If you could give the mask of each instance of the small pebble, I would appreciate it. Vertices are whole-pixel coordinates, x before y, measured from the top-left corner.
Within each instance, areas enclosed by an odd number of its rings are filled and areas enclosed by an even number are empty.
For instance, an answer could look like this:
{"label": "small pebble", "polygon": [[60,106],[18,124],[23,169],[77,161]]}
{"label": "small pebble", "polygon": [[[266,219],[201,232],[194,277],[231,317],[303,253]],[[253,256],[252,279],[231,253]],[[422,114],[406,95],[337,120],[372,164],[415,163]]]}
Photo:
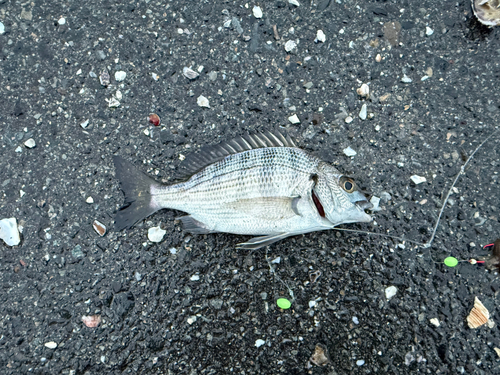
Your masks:
{"label": "small pebble", "polygon": [[369,96],[369,86],[365,83],[364,83],[356,90],[358,94],[358,95],[368,98]]}
{"label": "small pebble", "polygon": [[198,106],[208,108],[210,108],[209,102],[207,98],[202,95],[201,95],[197,98],[197,102]]}
{"label": "small pebble", "polygon": [[297,7],[301,6],[300,5],[300,3],[296,0],[288,0],[288,3]]}
{"label": "small pebble", "polygon": [[365,363],[365,361],[363,360],[357,360],[356,363],[357,366],[363,366]]}
{"label": "small pebble", "polygon": [[136,271],[134,275],[135,278],[138,282],[142,280],[142,275],[138,272]]}
{"label": "small pebble", "polygon": [[193,281],[199,281],[200,278],[199,275],[194,275],[190,277],[190,280]]}
{"label": "small pebble", "polygon": [[177,249],[174,247],[173,247],[169,249],[169,252],[173,255],[175,255],[177,253]]}
{"label": "small pebble", "polygon": [[57,348],[58,344],[52,341],[45,343],[44,346],[50,349],[54,349]]}
{"label": "small pebble", "polygon": [[382,58],[383,57],[379,54],[377,54],[375,58],[375,61],[379,63],[381,62]]}
{"label": "small pebble", "polygon": [[373,211],[378,211],[379,209],[379,203],[380,205],[381,198],[375,197],[377,196],[372,196],[370,199],[370,203],[374,206],[370,209]]}
{"label": "small pebble", "polygon": [[432,324],[437,327],[441,326],[440,325],[440,323],[438,319],[437,318],[433,318],[429,320],[431,324]]}
{"label": "small pebble", "polygon": [[9,246],[17,246],[20,242],[19,230],[17,224],[16,218],[6,218],[1,220],[0,221],[0,238]]}
{"label": "small pebble", "polygon": [[192,324],[195,322],[196,322],[197,318],[196,316],[192,316],[187,319],[187,323],[191,325]]}
{"label": "small pebble", "polygon": [[3,23],[1,21],[0,24],[0,35],[4,34],[5,32],[5,27]]}
{"label": "small pebble", "polygon": [[290,40],[285,43],[284,48],[286,52],[291,52],[293,50],[297,47],[297,43],[293,40]]}
{"label": "small pebble", "polygon": [[275,259],[270,262],[274,264],[279,264],[281,260],[281,257],[279,257],[275,258]]}
{"label": "small pebble", "polygon": [[359,113],[359,118],[362,120],[366,120],[367,116],[367,105],[368,104],[364,103]]}
{"label": "small pebble", "polygon": [[254,6],[252,11],[254,16],[254,17],[259,19],[262,18],[263,14],[262,9],[258,6]]}
{"label": "small pebble", "polygon": [[349,124],[350,123],[354,120],[353,119],[351,116],[348,116],[344,119],[345,123]]}
{"label": "small pebble", "polygon": [[94,202],[94,201],[92,197],[93,196],[89,196],[86,200],[86,203],[91,204],[95,203]]}
{"label": "small pebble", "polygon": [[343,151],[344,154],[349,157],[353,157],[357,154],[355,150],[353,150],[350,146],[346,148]]}
{"label": "small pebble", "polygon": [[31,138],[24,142],[24,143],[26,147],[31,149],[35,147],[36,145],[36,144],[33,138]]}
{"label": "small pebble", "polygon": [[162,241],[164,236],[166,232],[166,230],[161,229],[160,226],[156,226],[158,227],[153,227],[148,229],[148,239],[152,242],[158,243]]}
{"label": "small pebble", "polygon": [[187,78],[191,80],[192,80],[196,79],[199,75],[199,73],[187,67],[184,67],[183,70],[183,75]]}
{"label": "small pebble", "polygon": [[266,343],[265,342],[265,341],[261,339],[257,339],[255,342],[255,346],[258,348]]}
{"label": "small pebble", "polygon": [[315,302],[317,301],[311,300],[313,301],[309,301],[308,304],[309,308],[311,308],[315,307],[317,303]]}
{"label": "small pebble", "polygon": [[357,317],[355,316],[351,318],[353,319],[352,320],[354,324],[358,325],[359,323],[359,321]]}
{"label": "small pebble", "polygon": [[155,126],[159,126],[161,122],[160,117],[156,114],[153,113],[149,114],[148,118],[147,118],[149,122]]}
{"label": "small pebble", "polygon": [[412,79],[407,76],[406,75],[405,73],[403,77],[401,80],[401,82],[406,83],[411,83],[412,81]]}
{"label": "small pebble", "polygon": [[101,322],[101,317],[98,315],[95,315],[91,316],[82,316],[81,321],[89,328],[96,328]]}
{"label": "small pebble", "polygon": [[385,289],[385,295],[388,301],[389,300],[395,296],[398,290],[395,286],[391,286]]}
{"label": "small pebble", "polygon": [[300,120],[296,114],[295,114],[291,116],[287,119],[291,122],[289,123],[295,124],[299,124],[300,122]]}
{"label": "small pebble", "polygon": [[116,72],[115,73],[115,80],[118,82],[124,81],[127,75],[125,71],[118,71]]}
{"label": "small pebble", "polygon": [[105,225],[98,221],[99,220],[94,220],[93,225],[94,230],[102,237],[103,236],[106,234],[106,229]]}
{"label": "small pebble", "polygon": [[86,129],[87,128],[89,124],[89,120],[88,119],[84,121],[85,122],[80,123],[80,126],[84,129]]}
{"label": "small pebble", "polygon": [[426,27],[426,34],[427,36],[431,36],[434,32],[434,30],[427,26]]}
{"label": "small pebble", "polygon": [[409,178],[417,185],[419,184],[427,181],[425,177],[420,176],[416,175],[413,175]]}
{"label": "small pebble", "polygon": [[326,40],[326,36],[322,30],[317,30],[317,32],[315,40],[314,40],[316,43],[321,42],[325,42]]}
{"label": "small pebble", "polygon": [[58,20],[58,24],[60,25],[64,25],[66,24],[66,20],[65,18],[61,18]]}
{"label": "small pebble", "polygon": [[109,99],[105,99],[108,103],[108,107],[111,108],[116,108],[120,106],[121,104],[117,99],[113,97],[114,98]]}

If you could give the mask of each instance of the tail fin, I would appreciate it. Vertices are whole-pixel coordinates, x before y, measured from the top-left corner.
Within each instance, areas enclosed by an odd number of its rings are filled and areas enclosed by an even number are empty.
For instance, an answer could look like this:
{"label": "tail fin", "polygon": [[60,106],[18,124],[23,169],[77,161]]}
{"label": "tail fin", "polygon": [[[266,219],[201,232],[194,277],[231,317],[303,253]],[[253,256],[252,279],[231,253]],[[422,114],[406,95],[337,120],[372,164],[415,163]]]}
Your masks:
{"label": "tail fin", "polygon": [[125,195],[124,204],[116,214],[114,227],[116,231],[131,227],[136,223],[154,213],[159,209],[152,201],[152,197],[150,191],[152,184],[157,186],[160,184],[137,169],[129,162],[118,155],[113,158],[117,178],[119,179],[121,188]]}

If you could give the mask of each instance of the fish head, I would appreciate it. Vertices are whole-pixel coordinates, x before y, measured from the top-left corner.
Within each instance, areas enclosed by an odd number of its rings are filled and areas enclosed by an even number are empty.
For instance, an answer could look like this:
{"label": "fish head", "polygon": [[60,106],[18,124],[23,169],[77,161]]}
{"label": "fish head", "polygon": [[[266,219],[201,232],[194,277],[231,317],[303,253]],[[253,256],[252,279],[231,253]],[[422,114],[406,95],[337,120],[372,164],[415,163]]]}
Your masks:
{"label": "fish head", "polygon": [[325,163],[319,166],[319,173],[316,175],[311,195],[319,214],[329,221],[334,226],[345,223],[364,222],[371,222],[373,217],[364,211],[373,207],[364,194],[360,192],[356,184],[353,179],[343,175],[332,166]]}

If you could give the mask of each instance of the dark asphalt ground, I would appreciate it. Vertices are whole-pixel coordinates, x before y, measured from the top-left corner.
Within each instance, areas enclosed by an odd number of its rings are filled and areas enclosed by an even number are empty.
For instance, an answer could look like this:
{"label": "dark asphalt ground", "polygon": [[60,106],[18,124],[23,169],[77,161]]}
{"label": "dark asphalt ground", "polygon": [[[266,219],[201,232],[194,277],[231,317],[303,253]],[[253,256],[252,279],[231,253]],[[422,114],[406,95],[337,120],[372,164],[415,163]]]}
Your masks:
{"label": "dark asphalt ground", "polygon": [[[112,228],[114,214],[123,202],[111,156],[120,155],[159,180],[170,183],[183,156],[200,147],[250,132],[280,128],[293,136],[301,146],[351,176],[368,192],[383,199],[374,223],[344,226],[349,228],[401,236],[417,242],[428,241],[443,199],[465,159],[499,124],[500,30],[483,27],[474,18],[468,1],[423,1],[300,0],[299,8],[284,1],[260,1],[264,17],[256,20],[251,11],[257,3],[238,1],[111,1],[19,2],[0,0],[0,19],[6,30],[0,37],[0,218],[15,217],[22,228],[22,244],[10,248],[0,241],[0,373],[5,374],[453,374],[500,374],[499,358],[493,349],[500,346],[498,309],[500,284],[499,273],[465,262],[449,269],[441,262],[449,254],[461,260],[484,259],[488,252],[481,247],[500,237],[498,133],[477,152],[453,191],[431,248],[383,237],[336,231],[309,234],[284,240],[267,249],[268,260],[281,259],[272,275],[264,250],[252,252],[234,249],[249,237],[220,234],[193,236],[182,231],[177,212],[165,210],[118,234]],[[466,319],[477,296],[491,313],[492,327],[468,328]],[[167,231],[163,243],[148,242],[147,229],[159,224]],[[318,345],[328,351],[329,362],[321,367],[308,361]],[[396,20],[402,25],[398,41],[384,36],[384,24]],[[277,309],[276,298],[290,296],[285,282],[296,297],[289,311]],[[84,326],[81,316],[98,315],[102,320],[97,329]],[[109,231],[101,238],[91,226],[95,219],[105,224]],[[192,81],[181,74],[185,66],[197,71],[201,67],[199,76]],[[369,84],[371,97],[365,100],[355,92],[364,83]],[[151,111],[161,116],[161,127],[155,127],[146,120]],[[98,75],[107,69],[112,81],[106,88],[100,84]],[[200,94],[209,99],[210,109],[196,105]],[[289,54],[283,47],[290,39],[299,43]],[[388,301],[384,290],[395,285],[397,294]],[[411,175],[425,176],[428,181],[415,186]],[[368,119],[357,117],[363,104],[367,104]],[[314,42],[318,30],[324,31],[326,42]],[[342,150],[349,146],[358,153],[351,159]],[[124,81],[115,81],[116,71],[127,72]],[[288,117],[297,114],[301,124],[290,124]],[[29,149],[23,144],[31,137],[37,145]],[[313,283],[309,275],[317,270],[322,275]],[[110,109],[114,97],[121,105]],[[354,121],[345,123],[346,112]]]}

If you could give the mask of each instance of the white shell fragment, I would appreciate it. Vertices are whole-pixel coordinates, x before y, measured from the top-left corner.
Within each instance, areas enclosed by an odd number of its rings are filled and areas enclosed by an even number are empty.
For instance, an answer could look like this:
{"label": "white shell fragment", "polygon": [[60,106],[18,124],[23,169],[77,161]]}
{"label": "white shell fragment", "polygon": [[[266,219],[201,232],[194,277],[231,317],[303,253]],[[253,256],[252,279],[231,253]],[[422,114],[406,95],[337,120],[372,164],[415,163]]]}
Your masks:
{"label": "white shell fragment", "polygon": [[103,236],[106,234],[106,226],[97,220],[94,220],[93,225],[94,230],[102,237]]}
{"label": "white shell fragment", "polygon": [[434,30],[427,26],[426,27],[426,34],[427,36],[431,36],[434,32]]}
{"label": "white shell fragment", "polygon": [[199,73],[187,67],[184,67],[183,70],[183,75],[187,78],[191,80],[192,80],[196,79],[199,75]]}
{"label": "white shell fragment", "polygon": [[409,178],[417,185],[419,184],[427,181],[425,177],[416,175],[413,175]]}
{"label": "white shell fragment", "polygon": [[388,301],[389,300],[395,296],[398,290],[395,286],[391,286],[385,289],[385,295]]}
{"label": "white shell fragment", "polygon": [[55,342],[52,341],[45,343],[44,346],[50,349],[53,349],[57,348],[58,344]]}
{"label": "white shell fragment", "polygon": [[350,157],[353,157],[358,154],[357,153],[355,150],[353,150],[350,146],[348,147],[344,149],[343,148],[343,152],[346,156]]}
{"label": "white shell fragment", "polygon": [[118,71],[116,72],[115,73],[115,80],[118,82],[124,81],[127,75],[125,71]]}
{"label": "white shell fragment", "polygon": [[81,123],[80,122],[80,126],[84,129],[87,128],[88,124],[89,126],[89,121],[88,119],[86,120]]}
{"label": "white shell fragment", "polygon": [[500,348],[495,347],[494,349],[497,355],[500,357]]}
{"label": "white shell fragment", "polygon": [[36,144],[33,138],[32,138],[28,139],[28,140],[24,142],[24,144],[26,147],[31,149],[35,147],[36,145]]}
{"label": "white shell fragment", "polygon": [[254,17],[259,19],[262,18],[263,14],[262,9],[258,6],[254,6],[252,10]]}
{"label": "white shell fragment", "polygon": [[370,204],[371,202],[372,206],[371,210],[373,211],[377,211],[381,210],[379,206],[380,204],[381,198],[374,196],[373,195],[370,199]]}
{"label": "white shell fragment", "polygon": [[438,319],[436,318],[432,318],[429,320],[431,324],[432,324],[436,327],[439,327],[440,325],[440,323]]}
{"label": "white shell fragment", "polygon": [[367,105],[368,104],[364,103],[359,113],[359,118],[362,120],[366,120],[367,116]]}
{"label": "white shell fragment", "polygon": [[467,318],[467,321],[469,328],[474,329],[488,322],[490,315],[489,311],[486,308],[476,296],[475,299],[474,306]]}
{"label": "white shell fragment", "polygon": [[265,341],[261,339],[257,339],[255,342],[255,346],[258,348],[266,343],[265,342]]}
{"label": "white shell fragment", "polygon": [[300,120],[296,114],[295,114],[291,116],[287,119],[291,122],[289,123],[295,124],[299,124],[300,122]]}
{"label": "white shell fragment", "polygon": [[3,23],[1,21],[0,24],[0,35],[4,34],[5,32],[5,27]]}
{"label": "white shell fragment", "polygon": [[344,122],[348,124],[352,122],[353,120],[352,116],[348,116],[343,120],[346,121]]}
{"label": "white shell fragment", "polygon": [[369,96],[369,91],[370,93],[369,86],[365,83],[364,83],[356,90],[358,94],[358,95],[368,98]]}
{"label": "white shell fragment", "polygon": [[325,42],[326,40],[326,36],[322,30],[317,30],[317,32],[315,40],[314,40],[316,43],[321,42]]}
{"label": "white shell fragment", "polygon": [[86,199],[86,203],[91,204],[95,203],[94,202],[94,200],[92,196],[90,196]]}
{"label": "white shell fragment", "polygon": [[9,246],[17,246],[20,242],[19,230],[18,229],[17,222],[15,218],[8,218],[0,220],[0,238]]}
{"label": "white shell fragment", "polygon": [[284,48],[286,52],[291,52],[293,50],[297,47],[297,43],[293,40],[290,40],[285,43]]}
{"label": "white shell fragment", "polygon": [[198,106],[208,108],[210,108],[209,102],[207,98],[202,95],[201,95],[197,98],[197,102]]}
{"label": "white shell fragment", "polygon": [[401,82],[406,83],[411,83],[412,81],[411,77],[410,79],[405,73],[403,77],[401,80]]}
{"label": "white shell fragment", "polygon": [[162,227],[158,226],[157,227],[153,227],[148,229],[148,239],[152,242],[158,243],[162,241],[164,236],[166,232],[167,231],[160,228]]}
{"label": "white shell fragment", "polygon": [[472,7],[475,15],[482,24],[486,25],[491,27],[500,25],[500,2],[497,0],[472,0]]}
{"label": "white shell fragment", "polygon": [[300,5],[300,3],[296,0],[288,0],[288,3],[297,7],[301,6]]}

